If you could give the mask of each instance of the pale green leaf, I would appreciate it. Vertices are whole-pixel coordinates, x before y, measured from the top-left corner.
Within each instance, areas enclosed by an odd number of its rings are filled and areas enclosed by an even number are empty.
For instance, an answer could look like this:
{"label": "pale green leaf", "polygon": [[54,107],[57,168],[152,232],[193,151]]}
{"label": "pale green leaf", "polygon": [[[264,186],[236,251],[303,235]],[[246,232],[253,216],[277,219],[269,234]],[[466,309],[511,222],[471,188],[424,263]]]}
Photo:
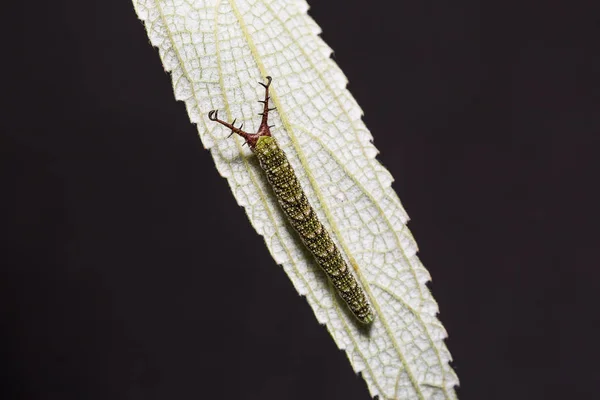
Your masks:
{"label": "pale green leaf", "polygon": [[[437,318],[438,307],[425,284],[431,278],[416,256],[417,246],[406,226],[408,218],[391,186],[392,176],[374,159],[377,153],[370,134],[361,119],[362,111],[346,88],[347,80],[336,64],[330,59],[331,50],[318,36],[321,30],[307,14],[308,6],[303,0],[134,0],[135,10],[145,25],[152,44],[158,47],[165,69],[171,72],[176,98],[185,102],[191,121],[197,125],[202,142],[211,152],[218,170],[228,181],[238,203],[244,207],[253,226],[264,239],[275,261],[282,265],[298,292],[306,297],[319,322],[326,325],[337,345],[346,352],[354,370],[362,374],[372,395],[385,399],[448,399],[456,397],[454,390],[459,381],[449,365],[451,357],[443,341],[448,335]],[[313,206],[356,271],[357,277],[370,297],[376,316],[370,330],[361,329],[330,286],[312,258],[289,227],[255,159],[240,137],[228,137],[229,131],[206,118],[208,110],[221,109],[221,118],[243,122],[246,130],[252,131],[258,127],[257,102],[264,95],[257,81],[273,75],[272,100],[278,111],[270,116],[274,135],[290,160]]]}

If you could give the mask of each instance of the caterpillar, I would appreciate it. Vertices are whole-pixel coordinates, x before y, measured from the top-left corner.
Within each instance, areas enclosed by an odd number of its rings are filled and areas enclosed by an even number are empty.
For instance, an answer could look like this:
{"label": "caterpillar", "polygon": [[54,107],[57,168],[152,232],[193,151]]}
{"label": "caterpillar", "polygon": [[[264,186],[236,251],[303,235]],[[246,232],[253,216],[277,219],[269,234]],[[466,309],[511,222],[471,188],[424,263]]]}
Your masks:
{"label": "caterpillar", "polygon": [[269,108],[269,89],[272,78],[267,76],[267,83],[258,82],[265,88],[265,99],[258,101],[264,105],[261,123],[256,133],[248,133],[242,130],[243,124],[238,128],[234,126],[236,119],[231,124],[219,119],[217,110],[210,111],[208,115],[209,119],[227,127],[232,131],[230,136],[235,133],[242,137],[256,156],[279,203],[290,224],[299,235],[304,244],[312,254],[328,278],[357,320],[364,324],[370,324],[375,318],[366,294],[357,281],[330,235],[318,218],[313,208],[310,204],[285,154],[271,134],[270,127],[268,123],[268,113],[276,108]]}

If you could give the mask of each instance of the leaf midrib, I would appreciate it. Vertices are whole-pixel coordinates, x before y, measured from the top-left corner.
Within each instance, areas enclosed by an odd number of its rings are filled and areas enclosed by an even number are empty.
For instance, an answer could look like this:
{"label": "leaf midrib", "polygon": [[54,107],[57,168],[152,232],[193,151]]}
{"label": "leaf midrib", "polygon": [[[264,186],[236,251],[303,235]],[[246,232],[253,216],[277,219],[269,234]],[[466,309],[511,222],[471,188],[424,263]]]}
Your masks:
{"label": "leaf midrib", "polygon": [[[303,168],[318,199],[329,223],[345,253],[348,257],[350,253],[333,219],[333,216],[324,201],[323,195],[311,174],[304,154],[294,134],[286,114],[282,107],[277,95],[273,90],[271,96],[279,111],[279,115],[302,164]],[[419,398],[424,399],[423,393],[421,391],[419,385],[402,353],[394,335],[382,312],[368,285],[363,275],[358,271],[356,271],[363,286],[369,295],[370,299],[379,315],[380,320],[400,359]],[[256,47],[241,15],[235,4],[235,0],[228,0],[229,3],[240,25],[241,29],[262,75],[266,76],[267,72]],[[323,77],[313,65],[314,69],[331,92],[333,92]],[[313,64],[302,48],[300,50],[310,64]],[[276,13],[266,4],[265,5],[277,19]],[[348,335],[352,337],[352,334],[345,325]],[[415,279],[420,290],[420,288],[415,274]],[[340,108],[347,114],[345,108]],[[337,96],[333,97],[339,102]],[[293,37],[289,31],[286,32]],[[373,375],[374,382],[377,381]],[[349,121],[353,121],[348,116]],[[412,271],[412,265],[408,263],[411,267]],[[285,25],[282,26],[286,29]]]}

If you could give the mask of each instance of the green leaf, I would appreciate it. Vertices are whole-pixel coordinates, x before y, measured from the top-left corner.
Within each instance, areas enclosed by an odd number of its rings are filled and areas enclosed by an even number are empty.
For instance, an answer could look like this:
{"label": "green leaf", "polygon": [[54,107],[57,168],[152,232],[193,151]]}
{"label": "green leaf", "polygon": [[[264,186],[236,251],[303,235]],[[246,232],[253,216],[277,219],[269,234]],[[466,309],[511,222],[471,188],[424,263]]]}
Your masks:
{"label": "green leaf", "polygon": [[[362,111],[346,88],[347,80],[339,68],[330,58],[331,50],[318,36],[321,30],[307,14],[308,4],[299,0],[133,0],[136,12],[145,25],[152,44],[158,48],[165,69],[171,72],[175,97],[185,102],[191,121],[197,125],[202,142],[211,152],[218,170],[227,180],[238,203],[244,207],[253,226],[264,239],[275,261],[282,265],[298,292],[306,297],[320,323],[325,324],[337,345],[346,352],[354,370],[361,373],[372,395],[385,399],[454,399],[458,378],[449,365],[451,356],[444,343],[447,333],[437,318],[438,307],[425,284],[431,278],[417,257],[417,246],[406,225],[408,217],[391,186],[392,176],[375,158],[377,150],[371,142],[372,136],[362,121]],[[278,111],[271,114],[272,132],[289,159],[305,192],[323,224],[328,228],[370,299],[376,316],[370,329],[362,328],[348,311],[284,217],[254,156],[239,137],[228,138],[229,131],[207,119],[208,110],[221,109],[221,118],[243,122],[246,130],[253,131],[259,127],[258,108],[264,90],[256,83],[272,75],[271,97]]]}

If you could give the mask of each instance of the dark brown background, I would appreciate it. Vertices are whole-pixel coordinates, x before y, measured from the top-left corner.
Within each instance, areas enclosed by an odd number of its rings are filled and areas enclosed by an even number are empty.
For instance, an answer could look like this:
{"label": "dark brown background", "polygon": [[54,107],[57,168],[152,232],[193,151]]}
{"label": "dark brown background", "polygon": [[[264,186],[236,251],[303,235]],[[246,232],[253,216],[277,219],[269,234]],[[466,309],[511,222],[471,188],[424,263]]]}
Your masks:
{"label": "dark brown background", "polygon": [[[0,134],[2,202],[0,292],[0,355],[2,399],[368,399],[365,383],[354,375],[346,360],[270,256],[215,169],[209,153],[203,149],[181,103],[174,102],[171,85],[129,1],[59,1],[3,6]],[[597,11],[586,5],[522,2],[329,0],[312,3],[311,15],[319,22],[375,137],[381,160],[397,178],[394,185],[413,221],[409,225],[420,246],[422,260],[433,276],[431,287],[450,337],[447,342],[462,382],[461,399],[551,399],[600,397],[599,312],[598,154],[600,127],[598,79]]]}

